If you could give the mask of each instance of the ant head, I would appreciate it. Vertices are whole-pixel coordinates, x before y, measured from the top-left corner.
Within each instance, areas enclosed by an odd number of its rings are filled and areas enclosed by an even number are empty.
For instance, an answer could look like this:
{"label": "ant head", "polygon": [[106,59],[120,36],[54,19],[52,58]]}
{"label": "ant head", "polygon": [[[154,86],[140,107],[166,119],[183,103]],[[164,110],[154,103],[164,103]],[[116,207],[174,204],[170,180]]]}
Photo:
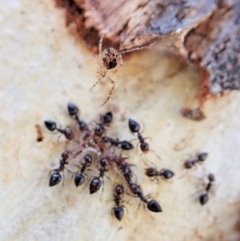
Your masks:
{"label": "ant head", "polygon": [[184,167],[187,169],[189,169],[193,167],[194,163],[192,161],[188,160],[184,162]]}
{"label": "ant head", "polygon": [[208,176],[209,181],[211,182],[215,181],[215,176],[214,175],[210,173]]}
{"label": "ant head", "polygon": [[124,189],[122,185],[117,185],[115,189],[116,194],[120,195],[123,194],[124,190]]}
{"label": "ant head", "polygon": [[128,126],[129,124],[129,128],[131,132],[136,133],[140,131],[140,125],[135,121],[131,119],[129,119]]}
{"label": "ant head", "polygon": [[72,140],[74,137],[74,135],[71,129],[70,128],[66,128],[64,133],[65,137],[69,140]]}
{"label": "ant head", "polygon": [[89,191],[90,189],[90,194],[92,194],[98,191],[101,186],[102,182],[101,181],[98,177],[94,177],[96,178],[93,178],[90,184],[90,187]]}
{"label": "ant head", "polygon": [[153,200],[152,200],[148,202],[147,207],[150,211],[155,212],[162,212],[162,208],[161,207],[158,203],[157,201]]}
{"label": "ant head", "polygon": [[124,211],[122,207],[118,206],[119,207],[114,207],[113,210],[115,216],[120,222],[122,220],[124,213]]}
{"label": "ant head", "polygon": [[174,174],[171,170],[167,169],[163,171],[163,174],[164,178],[169,179],[173,177],[174,175]]}
{"label": "ant head", "polygon": [[203,161],[207,158],[208,154],[209,153],[202,153],[198,154],[198,159],[199,161]]}
{"label": "ant head", "polygon": [[104,133],[105,129],[103,125],[101,124],[97,124],[97,125],[94,130],[94,132],[96,136],[100,136]]}
{"label": "ant head", "polygon": [[201,194],[199,198],[200,204],[203,205],[207,202],[209,198],[208,199],[208,194],[206,193],[202,194]]}
{"label": "ant head", "polygon": [[102,142],[107,143],[111,142],[110,141],[110,138],[108,136],[104,136],[103,138],[102,136]]}
{"label": "ant head", "polygon": [[122,141],[121,143],[120,141],[120,146],[122,150],[131,150],[135,147],[129,142],[127,141]]}
{"label": "ant head", "polygon": [[110,48],[105,49],[102,53],[102,58],[104,66],[108,69],[112,69],[116,67],[118,63],[117,64],[118,57],[119,53],[118,55],[117,49],[116,51],[115,49],[110,47]]}
{"label": "ant head", "polygon": [[92,162],[92,156],[88,154],[86,156],[85,154],[84,160],[89,164],[93,163]]}
{"label": "ant head", "polygon": [[109,163],[107,158],[102,158],[100,161],[101,166],[105,167],[105,166],[109,165],[107,164]]}
{"label": "ant head", "polygon": [[85,178],[83,174],[79,173],[78,172],[75,176],[74,181],[77,188],[79,185],[80,187],[81,183],[82,185],[85,180]]}
{"label": "ant head", "polygon": [[141,152],[147,153],[149,150],[149,144],[148,143],[144,141],[144,143],[143,141],[140,145],[140,149],[143,151]]}
{"label": "ant head", "polygon": [[67,160],[69,158],[70,152],[67,150],[65,150],[61,155],[63,160]]}
{"label": "ant head", "polygon": [[52,173],[50,177],[49,186],[55,186],[56,185],[61,181],[62,177],[59,173],[55,172],[57,173]]}
{"label": "ant head", "polygon": [[145,170],[145,174],[149,177],[154,177],[156,174],[156,170],[154,168],[150,167]]}
{"label": "ant head", "polygon": [[67,106],[68,111],[70,116],[74,116],[78,114],[79,110],[77,106],[69,102]]}
{"label": "ant head", "polygon": [[103,123],[108,125],[109,124],[112,122],[113,118],[112,112],[106,112],[102,117],[102,121]]}
{"label": "ant head", "polygon": [[46,120],[48,121],[44,121],[45,125],[48,130],[52,131],[56,130],[57,127],[55,122],[54,122],[50,120]]}
{"label": "ant head", "polygon": [[79,129],[82,131],[87,131],[88,130],[88,126],[87,125],[84,121],[79,121]]}

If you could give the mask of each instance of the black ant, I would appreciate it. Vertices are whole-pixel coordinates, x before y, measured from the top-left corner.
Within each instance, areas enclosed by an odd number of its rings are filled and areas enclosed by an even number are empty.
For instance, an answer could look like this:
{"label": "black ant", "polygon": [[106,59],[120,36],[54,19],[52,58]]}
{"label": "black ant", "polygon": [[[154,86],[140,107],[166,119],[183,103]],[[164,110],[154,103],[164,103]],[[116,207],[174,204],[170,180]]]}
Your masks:
{"label": "black ant", "polygon": [[80,172],[75,174],[75,179],[74,179],[76,187],[80,186],[85,180],[85,175],[83,174],[87,167],[91,166],[92,162],[92,156],[88,154],[86,156],[85,154],[84,161],[82,164],[82,166]]}
{"label": "black ant", "polygon": [[72,140],[74,137],[74,135],[72,131],[69,127],[67,127],[64,129],[57,128],[57,127],[56,123],[50,120],[48,120],[44,122],[47,129],[51,131],[52,131],[56,130],[62,134],[67,138],[65,139]]}
{"label": "black ant", "polygon": [[61,156],[62,156],[62,159],[60,159],[60,164],[59,168],[53,170],[50,172],[53,172],[50,177],[49,186],[54,186],[56,185],[61,181],[62,177],[60,174],[60,172],[63,172],[65,168],[65,164],[66,165],[68,164],[67,159],[69,158],[70,154],[71,153],[67,150],[63,152]]}
{"label": "black ant", "polygon": [[110,137],[106,136],[104,136],[103,138],[102,136],[102,141],[105,143],[109,143],[113,146],[115,146],[121,148],[123,150],[132,150],[134,148],[132,144],[130,142],[126,141],[119,141],[118,139],[114,139]]}
{"label": "black ant", "polygon": [[112,210],[113,211],[116,218],[120,221],[122,220],[124,213],[123,205],[122,207],[120,204],[122,201],[124,190],[123,186],[121,185],[117,185],[115,188],[114,200],[116,204],[115,208],[114,206]]}
{"label": "black ant", "polygon": [[68,108],[68,112],[70,116],[74,117],[77,122],[79,126],[79,128],[82,132],[87,131],[89,131],[87,124],[79,118],[78,114],[79,112],[79,108],[75,105],[71,103],[68,103],[67,108]]}
{"label": "black ant", "polygon": [[208,154],[209,153],[201,153],[197,155],[196,159],[192,160],[188,160],[184,162],[184,166],[186,169],[190,169],[195,165],[197,164],[195,163],[202,162],[207,158]]}
{"label": "black ant", "polygon": [[102,136],[105,131],[105,126],[106,126],[110,125],[113,119],[112,113],[110,112],[109,112],[105,113],[105,114],[101,116],[101,123],[97,123],[96,128],[95,126],[94,133],[95,135],[100,137],[101,136]]}
{"label": "black ant", "polygon": [[102,184],[102,181],[99,179],[104,177],[105,173],[106,172],[108,171],[107,167],[109,163],[108,159],[105,157],[100,160],[99,177],[94,177],[91,182],[90,185],[90,194],[92,194],[98,191]]}
{"label": "black ant", "polygon": [[124,158],[120,157],[115,160],[115,162],[117,166],[121,171],[124,177],[128,184],[130,191],[135,195],[140,198],[140,200],[147,204],[147,208],[151,211],[156,212],[161,212],[162,210],[160,206],[157,202],[158,201],[152,200],[148,201],[144,196],[142,192],[142,190],[140,186],[132,182],[132,171],[130,167],[130,164],[125,161],[126,158]]}
{"label": "black ant", "polygon": [[145,174],[149,177],[155,177],[160,176],[166,179],[169,179],[173,177],[174,175],[174,174],[171,170],[167,169],[163,169],[160,171],[159,171],[152,167],[150,167],[145,170]]}
{"label": "black ant", "polygon": [[121,157],[116,158],[115,161],[116,164],[118,168],[121,172],[123,176],[128,184],[132,183],[132,178],[133,174],[131,169],[130,164],[125,161],[128,158],[124,158],[120,156]]}
{"label": "black ant", "polygon": [[[138,123],[135,121],[131,119],[129,119],[128,126],[129,124],[129,128],[132,133],[137,133],[140,144],[140,148],[143,153],[148,153],[150,149],[149,144],[144,140],[147,139],[143,137],[140,132],[140,127],[139,123]],[[152,149],[151,151],[155,153],[156,156],[160,159],[160,158]]]}
{"label": "black ant", "polygon": [[162,212],[162,208],[161,207],[158,203],[157,201],[153,200],[148,201],[144,195],[143,194],[142,190],[140,186],[136,184],[131,182],[132,183],[128,183],[130,184],[128,185],[131,192],[138,197],[139,197],[142,202],[147,203],[147,207],[150,211],[155,212]]}
{"label": "black ant", "polygon": [[215,176],[213,174],[209,174],[208,177],[209,182],[208,183],[205,189],[206,192],[200,195],[199,200],[201,205],[204,205],[208,200],[209,199],[208,194],[210,191],[213,185],[213,183],[215,180]]}

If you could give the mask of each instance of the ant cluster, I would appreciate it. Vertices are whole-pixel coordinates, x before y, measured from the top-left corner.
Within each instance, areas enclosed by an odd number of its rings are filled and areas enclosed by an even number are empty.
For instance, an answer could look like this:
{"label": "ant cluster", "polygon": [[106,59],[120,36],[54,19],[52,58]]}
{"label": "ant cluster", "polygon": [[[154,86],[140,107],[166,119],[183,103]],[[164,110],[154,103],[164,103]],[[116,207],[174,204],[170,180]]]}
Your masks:
{"label": "ant cluster", "polygon": [[[69,116],[75,121],[77,127],[73,128],[67,127],[63,129],[57,126],[56,122],[49,120],[45,121],[45,125],[48,130],[53,132],[57,132],[63,135],[69,144],[67,149],[62,152],[59,163],[59,167],[50,171],[50,175],[49,186],[54,186],[64,180],[64,176],[65,170],[73,173],[75,186],[78,187],[88,182],[89,186],[89,193],[94,194],[103,186],[106,175],[110,168],[123,178],[124,184],[117,183],[114,188],[113,197],[115,204],[111,211],[120,222],[124,215],[124,202],[123,198],[124,194],[128,194],[139,199],[146,206],[149,211],[156,212],[162,212],[162,208],[158,202],[145,196],[140,185],[133,180],[135,176],[132,170],[132,164],[128,161],[128,157],[122,157],[122,151],[130,151],[134,149],[134,145],[130,141],[124,140],[119,140],[118,138],[110,137],[107,133],[108,128],[113,121],[113,116],[111,112],[107,112],[100,116],[100,122],[94,122],[87,123],[79,118],[79,110],[77,106],[68,102],[67,108]],[[142,135],[139,123],[134,120],[128,119],[128,126],[131,133],[137,137],[140,147],[141,155],[152,151],[146,140]],[[151,180],[158,180],[159,176],[164,179],[170,179],[176,174],[168,169],[157,170],[154,166],[148,166],[145,170],[145,175]],[[209,200],[209,193],[212,189],[215,178],[213,174],[208,174],[208,182],[205,187],[205,191],[199,196],[199,201],[202,206]],[[194,167],[198,164],[204,162],[209,154],[204,152],[196,155],[196,157],[185,161],[183,166],[186,170]],[[89,171],[93,171],[89,168],[96,169],[94,177],[88,178]],[[71,171],[67,166],[74,165],[77,171]]]}
{"label": "ant cluster", "polygon": [[[206,204],[209,199],[208,193],[212,190],[213,182],[215,181],[215,177],[214,175],[210,173],[207,177],[208,177],[208,182],[205,188],[205,192],[200,195],[199,197],[199,201],[201,205],[202,205]],[[199,163],[203,163],[206,159],[208,155],[208,153],[199,153],[194,159],[190,160],[186,160],[184,163],[184,168],[189,169],[190,169],[195,166],[195,165]]]}
{"label": "ant cluster", "polygon": [[[124,215],[123,197],[125,193],[140,199],[143,204],[145,204],[148,210],[154,212],[162,212],[162,208],[158,202],[145,196],[141,187],[141,186],[134,181],[134,174],[132,170],[132,165],[128,161],[128,157],[122,157],[122,151],[130,151],[134,149],[133,144],[129,141],[111,137],[106,134],[108,128],[113,121],[113,116],[111,112],[107,112],[100,117],[100,122],[96,123],[91,122],[87,123],[80,119],[78,106],[68,102],[67,108],[69,116],[73,118],[79,128],[72,129],[69,127],[62,129],[57,126],[56,122],[49,120],[45,121],[45,125],[48,130],[57,132],[63,135],[67,140],[71,146],[70,150],[64,150],[59,161],[59,167],[50,171],[50,177],[49,186],[54,186],[61,182],[64,177],[64,173],[65,169],[71,172],[67,167],[69,165],[75,165],[78,170],[73,173],[75,185],[78,187],[89,180],[89,190],[90,194],[96,193],[104,183],[104,178],[109,169],[110,168],[122,177],[124,184],[117,183],[113,194],[115,205],[112,209],[112,211],[117,219],[121,221]],[[135,121],[129,118],[128,126],[132,134],[136,134],[140,144],[141,153],[146,153],[150,151],[149,145],[140,132],[140,125]],[[161,177],[165,179],[173,178],[174,174],[171,170],[165,169],[159,171],[153,167],[149,167],[145,170],[145,174],[150,178],[154,178]],[[97,174],[89,179],[87,174],[91,167],[96,169]]]}

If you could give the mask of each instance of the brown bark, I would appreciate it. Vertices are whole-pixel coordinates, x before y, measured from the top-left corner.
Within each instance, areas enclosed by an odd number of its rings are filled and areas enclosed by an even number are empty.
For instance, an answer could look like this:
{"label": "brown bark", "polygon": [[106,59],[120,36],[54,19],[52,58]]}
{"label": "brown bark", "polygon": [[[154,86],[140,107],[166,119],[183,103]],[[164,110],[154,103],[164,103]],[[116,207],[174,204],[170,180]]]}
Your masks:
{"label": "brown bark", "polygon": [[97,52],[97,48],[99,37],[103,35],[106,40],[105,43],[121,50],[131,49],[135,47],[148,45],[158,38],[164,39],[169,36],[174,36],[175,47],[177,48],[180,54],[200,68],[202,72],[206,73],[202,79],[204,88],[200,90],[201,95],[214,94],[220,94],[229,89],[240,89],[240,9],[240,4],[238,0],[221,0],[217,1],[211,0],[170,0],[166,1],[160,0],[151,1],[137,0],[130,1],[124,0],[112,1],[106,0],[102,1],[84,0],[55,0],[61,5],[67,7],[67,25],[74,24],[77,34],[83,38],[93,51]]}

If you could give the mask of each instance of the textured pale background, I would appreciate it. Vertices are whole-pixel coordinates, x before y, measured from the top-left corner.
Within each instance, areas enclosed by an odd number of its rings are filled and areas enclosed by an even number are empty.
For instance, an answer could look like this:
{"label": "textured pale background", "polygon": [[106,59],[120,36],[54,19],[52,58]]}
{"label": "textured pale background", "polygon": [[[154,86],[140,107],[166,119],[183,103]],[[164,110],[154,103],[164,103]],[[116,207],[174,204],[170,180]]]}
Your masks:
{"label": "textured pale background", "polygon": [[[96,80],[97,66],[91,58],[92,54],[84,48],[84,44],[77,42],[69,33],[65,27],[63,11],[55,8],[53,1],[10,0],[1,3],[0,26],[0,149],[0,240],[157,240],[168,241],[196,240],[233,241],[240,240],[239,228],[236,227],[240,212],[240,148],[240,94],[236,92],[222,98],[210,101],[206,107],[207,119],[201,122],[193,122],[182,117],[179,113],[179,109],[184,106],[198,106],[195,97],[198,86],[196,73],[177,61],[162,54],[157,47],[141,53],[135,53],[124,65],[117,75],[112,75],[116,82],[116,88],[109,104],[101,108],[98,107],[107,96],[110,85],[99,85],[91,91],[88,90]],[[131,161],[137,165],[134,169],[145,194],[150,194],[161,203],[163,213],[151,213],[142,207],[138,208],[139,200],[127,196],[127,209],[122,223],[109,214],[112,207],[112,183],[107,180],[103,191],[90,196],[87,187],[75,188],[68,174],[64,186],[48,187],[48,174],[53,165],[57,165],[64,143],[56,141],[58,136],[46,131],[42,124],[45,119],[56,119],[63,127],[73,122],[67,117],[66,104],[70,100],[80,107],[82,117],[87,120],[98,119],[99,114],[109,109],[113,111],[116,117],[113,132],[123,138],[133,139],[126,127],[127,118],[132,117],[139,121],[144,128],[145,135],[151,137],[149,141],[152,147],[161,157],[161,163],[151,154],[147,157],[159,167],[171,168],[177,175],[169,182],[162,181],[158,184],[152,183],[142,174],[143,165],[138,152],[131,154]],[[211,171],[217,178],[215,192],[211,194],[209,203],[203,207],[199,205],[197,191],[202,189],[201,178]],[[189,154],[197,153],[199,151],[209,151],[209,157],[204,165],[187,173],[182,168],[182,160]],[[43,142],[36,142],[36,123],[42,127],[44,138]]]}

